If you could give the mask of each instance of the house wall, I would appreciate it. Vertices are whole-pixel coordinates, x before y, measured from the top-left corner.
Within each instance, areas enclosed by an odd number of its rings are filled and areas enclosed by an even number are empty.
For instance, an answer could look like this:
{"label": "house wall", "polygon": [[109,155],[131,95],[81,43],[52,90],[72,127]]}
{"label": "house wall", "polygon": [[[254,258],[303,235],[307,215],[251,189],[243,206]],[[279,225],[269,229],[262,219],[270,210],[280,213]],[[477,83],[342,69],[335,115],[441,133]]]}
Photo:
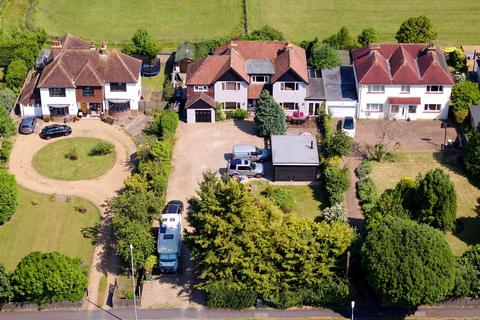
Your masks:
{"label": "house wall", "polygon": [[236,102],[240,103],[240,107],[246,110],[248,103],[248,84],[244,81],[236,81],[240,83],[240,90],[236,91],[230,90],[222,90],[222,83],[225,81],[217,81],[214,85],[214,97],[215,101],[220,102]]}
{"label": "house wall", "polygon": [[187,123],[195,123],[195,110],[211,110],[211,122],[214,123],[215,121],[215,113],[214,109],[210,108],[201,109],[199,108],[190,108],[186,110],[187,112]]}
{"label": "house wall", "polygon": [[[285,102],[291,102],[298,103],[299,109],[300,112],[304,112],[305,115],[308,114],[308,105],[305,101],[306,92],[307,88],[307,84],[304,82],[299,82],[299,90],[295,91],[288,91],[280,90],[282,81],[278,81],[273,84],[272,89],[272,96],[276,102],[280,103]],[[284,111],[288,114],[292,114],[294,111]]]}
{"label": "house wall", "polygon": [[[426,93],[426,85],[410,85],[410,93],[405,94],[400,92],[402,86],[398,85],[385,85],[385,92],[381,93],[368,93],[368,85],[357,85],[357,91],[359,99],[359,107],[357,114],[359,118],[372,118],[376,119],[383,118],[388,118],[389,114],[389,105],[387,102],[389,97],[420,97],[421,101],[421,104],[417,106],[417,113],[412,116],[412,120],[417,119],[446,119],[448,116],[448,108],[452,85],[443,85],[443,93]],[[371,112],[367,115],[366,108],[366,104],[377,103],[383,104],[383,112]],[[442,106],[440,112],[424,112],[424,104],[441,104]]]}
{"label": "house wall", "polygon": [[82,87],[80,87],[75,89],[76,95],[76,99],[78,103],[102,103],[104,100],[103,88],[101,87],[94,87],[94,95],[92,96],[83,96],[83,94]]}
{"label": "house wall", "polygon": [[21,116],[24,117],[41,117],[42,115],[42,106],[39,104],[35,105],[31,104],[20,104],[20,108]]}
{"label": "house wall", "polygon": [[66,88],[65,92],[67,96],[63,97],[50,97],[49,90],[48,88],[40,88],[40,95],[42,106],[42,115],[50,115],[49,105],[56,104],[64,104],[69,106],[69,115],[76,115],[78,111],[75,90],[74,88]]}
{"label": "house wall", "polygon": [[[191,96],[192,94],[197,93],[194,90],[195,85],[188,85],[187,88],[187,97]],[[214,97],[214,87],[213,85],[209,85],[206,93],[205,91],[204,93],[212,97]]]}
{"label": "house wall", "polygon": [[110,83],[106,83],[104,88],[105,100],[105,105],[108,109],[108,99],[130,100],[130,110],[138,110],[138,103],[140,99],[141,95],[141,77],[139,77],[139,81],[136,83],[126,83],[126,92],[114,92],[110,91]]}

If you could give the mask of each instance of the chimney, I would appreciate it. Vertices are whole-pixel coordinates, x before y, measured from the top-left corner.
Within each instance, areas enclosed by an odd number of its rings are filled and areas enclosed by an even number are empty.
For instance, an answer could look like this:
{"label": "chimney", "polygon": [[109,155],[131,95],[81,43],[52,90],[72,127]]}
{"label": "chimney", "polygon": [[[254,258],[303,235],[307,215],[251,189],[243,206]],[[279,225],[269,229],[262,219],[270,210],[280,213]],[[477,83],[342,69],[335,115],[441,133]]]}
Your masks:
{"label": "chimney", "polygon": [[289,42],[287,42],[286,45],[285,49],[288,50],[292,49],[293,48],[293,44]]}
{"label": "chimney", "polygon": [[435,46],[433,42],[431,41],[430,41],[427,46],[427,51],[433,51],[435,50]]}
{"label": "chimney", "polygon": [[96,50],[95,44],[93,43],[94,42],[90,43],[90,49],[92,50]]}
{"label": "chimney", "polygon": [[313,139],[312,141],[311,139],[310,148],[311,149],[313,149],[314,145]]}
{"label": "chimney", "polygon": [[376,51],[380,50],[380,46],[377,44],[373,43],[369,45],[369,50],[372,51]]}
{"label": "chimney", "polygon": [[102,42],[101,47],[99,51],[101,55],[106,55],[107,53],[107,46],[105,42]]}
{"label": "chimney", "polygon": [[57,40],[54,40],[52,44],[52,48],[62,48],[62,44],[61,41]]}

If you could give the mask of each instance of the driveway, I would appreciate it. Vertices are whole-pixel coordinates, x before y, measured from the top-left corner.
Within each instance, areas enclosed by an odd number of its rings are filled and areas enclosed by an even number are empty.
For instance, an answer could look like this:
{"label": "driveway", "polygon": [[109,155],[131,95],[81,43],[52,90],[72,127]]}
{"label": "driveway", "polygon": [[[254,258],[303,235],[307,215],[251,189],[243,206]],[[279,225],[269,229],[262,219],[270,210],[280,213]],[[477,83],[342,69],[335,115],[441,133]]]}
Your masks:
{"label": "driveway", "polygon": [[[263,148],[264,142],[263,138],[255,136],[255,127],[252,121],[236,121],[228,120],[212,124],[206,123],[185,124],[181,122],[177,131],[173,157],[173,169],[170,176],[167,191],[167,200],[177,199],[186,202],[188,198],[195,196],[198,185],[202,180],[203,173],[208,170],[218,172],[226,167],[226,161],[230,155],[233,144],[253,144]],[[141,303],[143,308],[198,308],[203,307],[204,301],[203,295],[192,288],[194,278],[191,271],[191,264],[188,252],[184,246],[184,252],[181,263],[183,270],[182,274],[176,275],[162,275],[149,282],[144,282],[143,293]],[[187,222],[183,221],[184,228],[188,229]]]}
{"label": "driveway", "polygon": [[[136,147],[131,137],[118,127],[109,125],[97,120],[84,120],[69,124],[72,128],[72,134],[68,137],[57,138],[49,141],[41,139],[37,134],[46,123],[39,121],[36,129],[37,133],[30,135],[20,135],[16,137],[9,164],[9,171],[15,175],[17,183],[26,188],[41,193],[64,195],[73,195],[83,197],[91,201],[102,211],[102,231],[94,250],[94,254],[89,277],[89,284],[88,291],[90,300],[102,306],[105,301],[97,301],[98,289],[100,278],[105,273],[108,277],[109,283],[113,283],[118,264],[115,257],[112,253],[109,246],[103,246],[111,243],[111,231],[108,221],[108,212],[106,212],[106,200],[115,196],[123,186],[123,182],[130,174],[129,162],[131,157],[136,151]],[[53,179],[42,176],[32,167],[32,157],[44,146],[53,141],[70,138],[71,137],[87,137],[98,138],[114,144],[118,156],[114,165],[106,174],[91,180],[63,181]],[[87,304],[86,308],[93,308],[94,304]]]}

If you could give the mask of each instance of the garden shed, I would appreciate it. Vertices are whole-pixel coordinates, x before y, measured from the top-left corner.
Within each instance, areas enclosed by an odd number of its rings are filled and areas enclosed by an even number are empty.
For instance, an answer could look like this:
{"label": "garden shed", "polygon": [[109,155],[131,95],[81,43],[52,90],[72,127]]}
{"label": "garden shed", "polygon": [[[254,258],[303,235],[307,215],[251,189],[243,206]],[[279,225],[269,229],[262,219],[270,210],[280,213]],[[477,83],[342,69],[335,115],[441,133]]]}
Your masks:
{"label": "garden shed", "polygon": [[314,136],[308,135],[272,135],[271,140],[273,175],[273,181],[312,181],[316,180],[318,175],[319,159],[317,146],[317,142]]}

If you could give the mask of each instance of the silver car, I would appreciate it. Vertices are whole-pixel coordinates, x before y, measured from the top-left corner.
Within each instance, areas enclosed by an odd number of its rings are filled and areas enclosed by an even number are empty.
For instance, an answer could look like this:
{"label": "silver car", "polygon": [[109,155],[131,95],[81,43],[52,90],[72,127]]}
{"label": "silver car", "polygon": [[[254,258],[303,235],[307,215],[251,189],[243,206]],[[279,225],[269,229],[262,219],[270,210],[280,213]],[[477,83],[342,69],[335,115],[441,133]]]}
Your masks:
{"label": "silver car", "polygon": [[244,176],[260,178],[265,175],[264,166],[260,163],[254,163],[248,160],[237,159],[233,159],[228,161],[227,168],[227,174],[233,178],[237,178],[241,176]]}

